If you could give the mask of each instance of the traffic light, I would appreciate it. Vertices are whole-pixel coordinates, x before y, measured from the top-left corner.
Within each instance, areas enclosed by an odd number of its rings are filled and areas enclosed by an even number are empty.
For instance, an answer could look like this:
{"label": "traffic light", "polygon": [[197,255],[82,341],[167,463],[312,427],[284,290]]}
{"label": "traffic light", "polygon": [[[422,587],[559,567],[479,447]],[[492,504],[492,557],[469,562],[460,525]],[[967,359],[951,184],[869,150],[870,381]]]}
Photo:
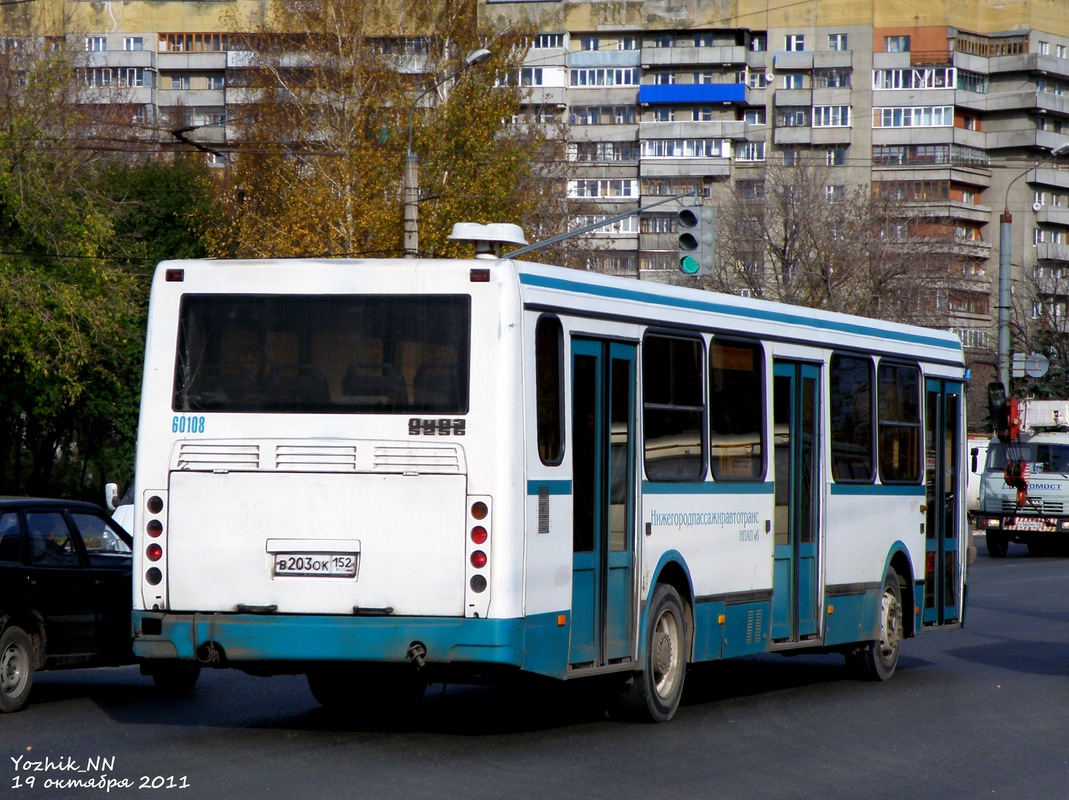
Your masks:
{"label": "traffic light", "polygon": [[684,274],[693,276],[713,274],[716,256],[716,210],[713,205],[686,206],[677,212],[677,243],[679,268]]}

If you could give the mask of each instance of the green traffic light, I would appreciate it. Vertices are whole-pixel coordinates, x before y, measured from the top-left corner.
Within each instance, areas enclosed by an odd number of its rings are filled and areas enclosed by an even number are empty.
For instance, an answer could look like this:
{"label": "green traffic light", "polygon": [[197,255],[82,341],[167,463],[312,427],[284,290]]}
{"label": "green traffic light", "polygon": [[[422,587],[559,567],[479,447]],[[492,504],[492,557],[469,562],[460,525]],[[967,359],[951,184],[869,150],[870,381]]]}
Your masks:
{"label": "green traffic light", "polygon": [[696,275],[700,269],[700,265],[697,259],[688,255],[680,259],[679,265],[682,272],[689,275]]}

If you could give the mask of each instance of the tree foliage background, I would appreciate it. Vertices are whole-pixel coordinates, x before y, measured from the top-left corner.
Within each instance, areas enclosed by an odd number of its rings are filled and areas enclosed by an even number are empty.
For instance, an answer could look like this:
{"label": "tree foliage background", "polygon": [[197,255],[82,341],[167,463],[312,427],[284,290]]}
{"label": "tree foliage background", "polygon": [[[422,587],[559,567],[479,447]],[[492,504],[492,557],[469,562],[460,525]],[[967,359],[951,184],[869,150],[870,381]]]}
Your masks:
{"label": "tree foliage background", "polygon": [[[420,165],[420,253],[431,256],[468,255],[471,251],[446,239],[454,222],[516,222],[532,234],[555,233],[567,224],[562,187],[546,192],[563,160],[561,139],[539,126],[520,121],[522,90],[516,83],[528,39],[522,30],[499,32],[490,44],[490,60],[463,70],[465,55],[483,47],[472,3],[426,0],[386,3],[364,0],[273,3],[264,21],[236,20],[235,29],[250,30],[248,52],[253,53],[244,111],[231,121],[237,146],[220,222],[207,232],[213,254],[246,257],[317,256],[400,256],[403,252],[403,176],[411,122],[412,146]],[[435,36],[413,38],[416,48],[404,51],[379,33],[385,30],[435,31]]]}
{"label": "tree foliage background", "polygon": [[153,263],[165,256],[203,254],[189,228],[190,216],[210,204],[201,168],[140,162],[127,129],[106,114],[80,103],[76,52],[59,47],[35,48],[32,40],[4,40],[0,62],[0,229],[4,238],[0,258],[0,494],[83,496],[99,502],[104,481],[128,482],[135,438],[148,281]]}

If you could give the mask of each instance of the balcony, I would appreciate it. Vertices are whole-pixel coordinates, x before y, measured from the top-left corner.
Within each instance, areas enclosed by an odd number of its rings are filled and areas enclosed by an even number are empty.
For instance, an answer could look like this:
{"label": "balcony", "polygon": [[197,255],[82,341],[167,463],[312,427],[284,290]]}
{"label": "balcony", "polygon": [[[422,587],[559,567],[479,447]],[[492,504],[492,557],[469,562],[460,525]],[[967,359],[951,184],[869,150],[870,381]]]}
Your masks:
{"label": "balcony", "polygon": [[224,70],[228,63],[228,53],[221,51],[216,52],[173,52],[159,53],[157,59],[157,67],[162,71],[175,70],[220,71]]}
{"label": "balcony", "polygon": [[1044,261],[1069,262],[1069,245],[1041,242],[1036,245],[1036,256],[1038,261]]}
{"label": "balcony", "polygon": [[687,104],[691,105],[714,104],[747,104],[748,88],[745,84],[735,83],[731,84],[684,84],[656,85],[644,84],[639,87],[639,103],[645,105],[674,105]]}
{"label": "balcony", "polygon": [[656,67],[691,67],[721,65],[742,65],[747,63],[747,49],[741,46],[713,46],[711,47],[689,47],[649,48],[641,51],[641,64],[643,68]]}
{"label": "balcony", "polygon": [[810,51],[780,51],[775,53],[774,60],[774,65],[776,70],[812,70],[814,63],[814,52]]}

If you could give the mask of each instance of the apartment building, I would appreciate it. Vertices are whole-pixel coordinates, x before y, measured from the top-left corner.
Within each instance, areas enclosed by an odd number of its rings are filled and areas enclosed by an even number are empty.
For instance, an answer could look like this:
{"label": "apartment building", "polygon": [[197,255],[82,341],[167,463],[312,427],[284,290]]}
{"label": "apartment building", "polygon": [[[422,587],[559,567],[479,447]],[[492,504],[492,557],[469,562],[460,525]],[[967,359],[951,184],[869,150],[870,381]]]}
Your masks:
{"label": "apartment building", "polygon": [[[841,185],[870,183],[874,194],[904,201],[942,235],[932,239],[953,261],[950,279],[933,288],[934,323],[956,330],[979,365],[991,361],[994,352],[1001,214],[1012,215],[1010,251],[1019,320],[1052,316],[1061,325],[1069,308],[1069,158],[1051,158],[1052,151],[1069,142],[1069,19],[1060,0],[1023,0],[1017,3],[930,1],[922,6],[897,2],[861,4],[832,0],[780,4],[754,0],[714,3],[698,0],[477,0],[479,24],[488,31],[520,26],[531,31],[531,46],[518,79],[529,91],[527,103],[534,120],[565,125],[573,174],[566,191],[587,211],[576,223],[633,210],[637,212],[598,231],[606,246],[596,253],[592,268],[657,280],[677,280],[674,205],[669,201],[641,214],[636,210],[676,195],[694,193],[713,198],[759,186],[768,165],[789,164],[803,154],[843,170]],[[121,87],[132,118],[193,129],[185,135],[209,150],[225,151],[228,115],[244,101],[242,73],[254,59],[232,21],[263,19],[265,0],[78,2],[42,1],[32,12],[24,4],[0,8],[0,23],[8,36],[31,33],[84,37],[87,90]],[[418,59],[421,36],[385,25],[382,44]],[[208,154],[222,168],[227,159]]]}

